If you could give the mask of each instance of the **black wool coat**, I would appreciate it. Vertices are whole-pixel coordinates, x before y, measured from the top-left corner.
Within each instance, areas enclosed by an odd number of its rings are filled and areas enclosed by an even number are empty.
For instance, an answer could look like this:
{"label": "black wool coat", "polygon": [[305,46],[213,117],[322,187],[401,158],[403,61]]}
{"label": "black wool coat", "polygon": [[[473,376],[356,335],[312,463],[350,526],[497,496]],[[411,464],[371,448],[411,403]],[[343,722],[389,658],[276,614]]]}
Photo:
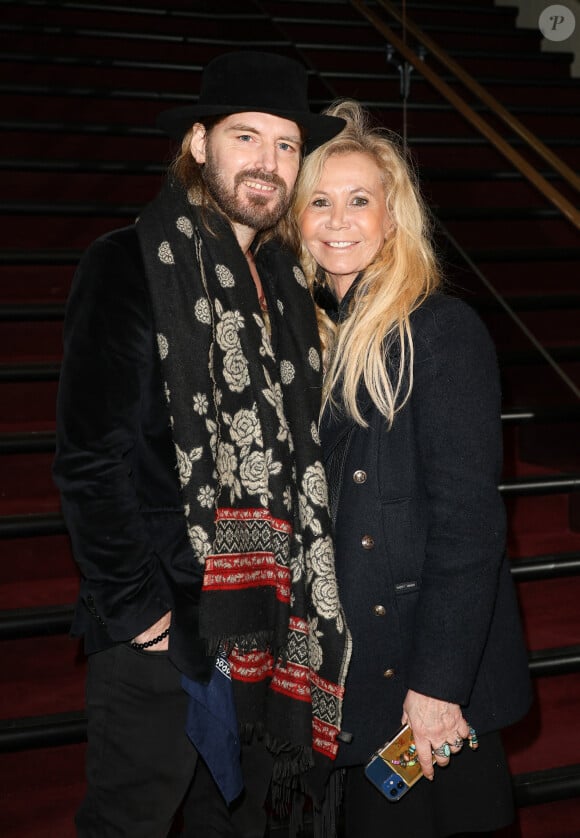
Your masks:
{"label": "black wool coat", "polygon": [[498,488],[502,459],[499,376],[493,344],[477,315],[463,301],[435,293],[411,317],[415,349],[413,390],[409,401],[396,416],[390,430],[362,386],[359,399],[368,427],[362,428],[338,409],[327,409],[322,422],[321,435],[336,519],[337,571],[340,595],[353,639],[353,652],[346,688],[343,729],[352,734],[352,742],[341,746],[338,764],[361,764],[398,729],[407,689],[462,705],[466,719],[481,733],[498,729],[517,720],[527,711],[531,698],[527,661],[515,593],[505,554],[505,512]]}

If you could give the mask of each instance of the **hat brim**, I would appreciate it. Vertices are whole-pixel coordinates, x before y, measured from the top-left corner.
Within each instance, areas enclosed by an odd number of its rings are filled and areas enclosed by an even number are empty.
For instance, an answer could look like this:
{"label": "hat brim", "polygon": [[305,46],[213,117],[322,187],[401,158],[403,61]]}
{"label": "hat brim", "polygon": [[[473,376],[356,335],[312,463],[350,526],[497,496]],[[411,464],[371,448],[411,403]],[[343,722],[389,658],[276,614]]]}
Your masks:
{"label": "hat brim", "polygon": [[248,104],[246,107],[238,105],[229,107],[225,105],[214,106],[208,105],[194,105],[175,108],[160,113],[157,119],[157,124],[163,131],[176,140],[181,140],[194,123],[199,121],[208,116],[227,116],[235,113],[254,112],[260,112],[267,113],[287,119],[296,123],[304,128],[307,134],[306,143],[306,148],[309,153],[325,142],[333,138],[344,128],[345,122],[342,118],[302,111],[290,111],[282,109],[262,108]]}

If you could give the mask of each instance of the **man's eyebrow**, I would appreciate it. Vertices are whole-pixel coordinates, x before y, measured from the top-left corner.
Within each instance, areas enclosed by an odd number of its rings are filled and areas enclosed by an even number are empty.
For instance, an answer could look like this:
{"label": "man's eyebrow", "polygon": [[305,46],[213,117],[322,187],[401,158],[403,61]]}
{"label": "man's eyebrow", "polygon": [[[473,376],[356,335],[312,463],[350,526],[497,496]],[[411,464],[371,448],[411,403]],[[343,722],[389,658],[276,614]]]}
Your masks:
{"label": "man's eyebrow", "polygon": [[[254,126],[242,124],[233,124],[228,127],[228,130],[235,131],[244,131],[249,132],[260,135],[262,132]],[[283,135],[277,139],[296,143],[301,144],[303,139],[298,135],[291,135],[287,136]]]}

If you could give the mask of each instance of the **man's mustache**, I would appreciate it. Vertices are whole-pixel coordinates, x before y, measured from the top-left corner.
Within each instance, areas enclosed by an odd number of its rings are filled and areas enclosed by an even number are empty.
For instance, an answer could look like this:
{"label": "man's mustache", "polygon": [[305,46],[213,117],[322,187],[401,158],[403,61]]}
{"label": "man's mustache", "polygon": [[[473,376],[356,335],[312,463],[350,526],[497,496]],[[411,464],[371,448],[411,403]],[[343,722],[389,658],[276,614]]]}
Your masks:
{"label": "man's mustache", "polygon": [[270,183],[285,191],[287,187],[284,181],[277,174],[256,169],[254,170],[248,170],[244,172],[239,172],[235,177],[235,186],[239,185],[242,181],[250,179],[267,183]]}

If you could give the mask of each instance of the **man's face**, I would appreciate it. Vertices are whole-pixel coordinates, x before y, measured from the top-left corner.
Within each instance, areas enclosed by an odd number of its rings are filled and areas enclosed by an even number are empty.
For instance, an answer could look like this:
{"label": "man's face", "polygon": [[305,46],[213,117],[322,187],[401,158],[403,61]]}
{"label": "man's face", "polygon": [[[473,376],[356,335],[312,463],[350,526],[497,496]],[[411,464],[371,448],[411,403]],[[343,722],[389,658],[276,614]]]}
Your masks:
{"label": "man's face", "polygon": [[300,130],[296,123],[273,115],[256,112],[247,112],[227,116],[207,133],[201,123],[194,126],[191,147],[192,156],[199,164],[203,164],[202,173],[207,189],[218,205],[234,224],[243,226],[257,232],[274,226],[287,210],[300,165],[301,139]]}

